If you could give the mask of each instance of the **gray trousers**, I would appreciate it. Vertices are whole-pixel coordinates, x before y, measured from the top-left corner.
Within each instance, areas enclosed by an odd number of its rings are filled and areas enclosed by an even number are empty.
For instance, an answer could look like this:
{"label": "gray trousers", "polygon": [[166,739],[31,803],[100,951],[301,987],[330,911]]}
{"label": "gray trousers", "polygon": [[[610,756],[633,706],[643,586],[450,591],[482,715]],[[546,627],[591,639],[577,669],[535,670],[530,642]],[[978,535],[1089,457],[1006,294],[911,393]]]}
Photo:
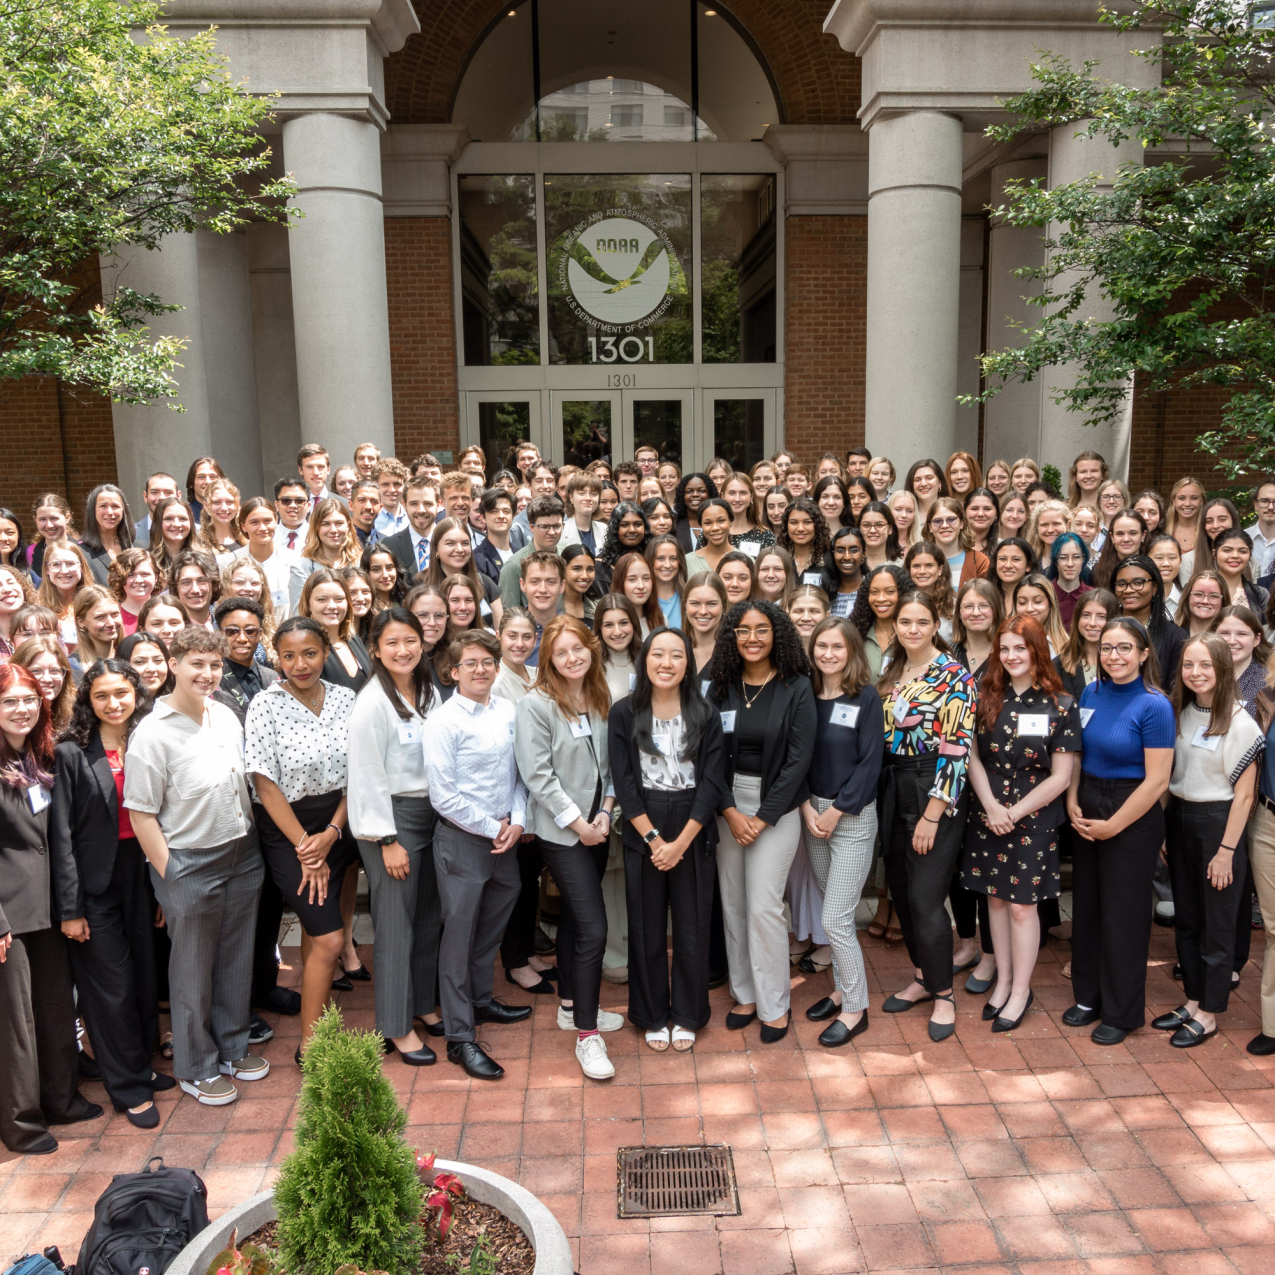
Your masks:
{"label": "gray trousers", "polygon": [[399,882],[386,871],[381,846],[370,841],[357,842],[369,886],[369,904],[375,932],[373,952],[375,976],[374,987],[376,1027],[385,1039],[399,1039],[411,1032],[414,1016],[435,1012],[441,910],[431,854],[437,816],[426,796],[395,796],[391,798],[395,830],[409,860],[408,876]]}
{"label": "gray trousers", "polygon": [[174,1053],[174,1075],[181,1080],[197,1081],[217,1076],[220,1062],[236,1061],[247,1055],[256,914],[265,872],[255,830],[240,839],[207,849],[172,849],[164,878],[150,868],[156,898],[163,910],[172,947],[169,963],[169,993]]}
{"label": "gray trousers", "polygon": [[[724,817],[718,817],[719,840],[717,862],[732,994],[739,1004],[755,1003],[760,1020],[772,1022],[783,1017],[790,1007],[790,972],[787,931],[784,914],[784,891],[800,835],[800,812],[794,808],[747,847],[738,845]],[[733,787],[736,808],[748,817],[756,814],[760,804],[760,778],[737,774]]]}
{"label": "gray trousers", "polygon": [[516,851],[494,854],[490,839],[462,831],[440,822],[434,841],[434,859],[444,927],[439,959],[439,976],[442,1013],[447,1041],[463,1042],[476,1040],[474,1009],[488,1006],[492,1001],[494,961],[520,890],[520,875]]}
{"label": "gray trousers", "polygon": [[[824,895],[822,926],[828,937],[833,959],[834,985],[842,995],[842,1010],[851,1012],[868,1009],[868,993],[862,952],[857,936],[855,916],[872,859],[877,830],[876,804],[872,801],[858,816],[843,814],[830,838],[822,839],[806,834],[807,851],[812,870]],[[822,814],[834,803],[812,794],[811,803],[818,814]]]}

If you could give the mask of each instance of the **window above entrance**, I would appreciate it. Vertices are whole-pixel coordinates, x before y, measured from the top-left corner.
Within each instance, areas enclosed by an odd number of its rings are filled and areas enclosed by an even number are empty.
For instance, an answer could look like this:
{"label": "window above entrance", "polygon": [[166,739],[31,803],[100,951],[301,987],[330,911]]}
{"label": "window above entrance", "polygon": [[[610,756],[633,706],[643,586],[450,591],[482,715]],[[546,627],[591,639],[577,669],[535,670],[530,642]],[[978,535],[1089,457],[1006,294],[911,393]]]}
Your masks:
{"label": "window above entrance", "polygon": [[479,141],[758,141],[766,125],[781,122],[782,111],[766,68],[727,10],[695,0],[524,0],[509,7],[490,29],[472,57],[456,97],[452,119]]}

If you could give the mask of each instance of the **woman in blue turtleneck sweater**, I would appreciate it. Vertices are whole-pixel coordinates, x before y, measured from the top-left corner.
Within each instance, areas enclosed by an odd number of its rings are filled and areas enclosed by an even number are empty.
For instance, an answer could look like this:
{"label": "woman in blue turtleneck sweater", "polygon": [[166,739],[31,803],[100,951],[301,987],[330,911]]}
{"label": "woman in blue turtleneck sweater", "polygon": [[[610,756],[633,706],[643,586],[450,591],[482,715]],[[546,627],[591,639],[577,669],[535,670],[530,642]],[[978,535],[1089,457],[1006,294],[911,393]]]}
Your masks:
{"label": "woman in blue turtleneck sweater", "polygon": [[1077,1002],[1062,1015],[1069,1026],[1083,1026],[1099,1021],[1091,1037],[1099,1045],[1114,1045],[1145,1023],[1145,969],[1150,937],[1152,877],[1165,830],[1161,800],[1171,776],[1176,729],[1172,704],[1159,688],[1156,658],[1144,626],[1126,615],[1108,621],[1099,640],[1099,676],[1081,694],[1082,765],[1073,772],[1067,810],[1078,835],[1074,843],[1072,980]]}

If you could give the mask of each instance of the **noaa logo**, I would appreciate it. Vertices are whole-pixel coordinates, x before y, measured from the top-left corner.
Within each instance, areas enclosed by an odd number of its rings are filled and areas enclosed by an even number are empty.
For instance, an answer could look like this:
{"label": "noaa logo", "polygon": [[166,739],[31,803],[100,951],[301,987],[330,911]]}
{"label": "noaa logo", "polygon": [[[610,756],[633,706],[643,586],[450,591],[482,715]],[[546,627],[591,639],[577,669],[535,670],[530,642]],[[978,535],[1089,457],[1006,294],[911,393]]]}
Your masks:
{"label": "noaa logo", "polygon": [[674,255],[673,246],[667,235],[658,227],[629,214],[619,215],[613,210],[575,228],[568,234],[562,267],[564,287],[582,314],[610,328],[645,326],[667,310]]}

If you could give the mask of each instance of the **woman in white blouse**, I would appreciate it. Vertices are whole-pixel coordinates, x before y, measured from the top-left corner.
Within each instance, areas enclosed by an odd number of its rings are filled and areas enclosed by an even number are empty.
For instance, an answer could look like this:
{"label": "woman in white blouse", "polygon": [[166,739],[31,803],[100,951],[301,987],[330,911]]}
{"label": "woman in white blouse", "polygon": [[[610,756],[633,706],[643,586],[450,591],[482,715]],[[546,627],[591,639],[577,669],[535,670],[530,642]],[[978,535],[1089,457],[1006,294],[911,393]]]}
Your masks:
{"label": "woman in white blouse", "polygon": [[308,941],[304,957],[301,1019],[302,1041],[295,1054],[298,1065],[315,1023],[326,1005],[344,938],[339,896],[348,870],[357,868],[357,847],[347,827],[348,724],[355,700],[354,691],[322,681],[321,672],[330,647],[324,628],[314,620],[295,616],[285,621],[277,631],[275,647],[282,678],[254,697],[245,720],[245,764],[254,791],[256,824],[266,864],[290,908],[296,912]]}
{"label": "woman in white blouse", "polygon": [[432,685],[421,624],[412,613],[397,605],[377,613],[367,638],[374,673],[357,697],[350,723],[349,778],[349,817],[368,880],[370,908],[375,929],[374,959],[376,1028],[410,1067],[432,1064],[436,1056],[415,1029],[418,1021],[429,1036],[442,1036],[443,1027],[435,999],[442,914],[433,863],[434,812],[429,800],[423,748],[426,715],[440,703]]}

